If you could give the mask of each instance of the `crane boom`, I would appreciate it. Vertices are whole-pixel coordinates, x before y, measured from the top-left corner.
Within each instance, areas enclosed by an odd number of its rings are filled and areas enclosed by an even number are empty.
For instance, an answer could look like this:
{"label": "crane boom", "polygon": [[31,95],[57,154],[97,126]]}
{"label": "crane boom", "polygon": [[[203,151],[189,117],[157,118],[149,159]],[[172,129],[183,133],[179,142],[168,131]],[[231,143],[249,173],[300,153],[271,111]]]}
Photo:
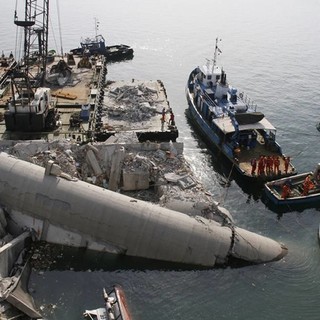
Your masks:
{"label": "crane boom", "polygon": [[46,69],[48,50],[48,30],[49,0],[25,0],[25,9],[24,20],[19,20],[16,10],[14,17],[14,23],[19,27],[24,28],[24,53],[23,60],[15,67],[9,70],[9,74],[11,78],[11,92],[12,96],[8,103],[4,116],[7,131],[30,132],[41,132],[44,130],[52,130],[55,126],[55,121],[54,104],[51,98],[51,92],[49,88],[44,87],[46,76]]}
{"label": "crane boom", "polygon": [[31,64],[35,64],[38,66],[38,70],[37,74],[38,80],[37,86],[43,86],[45,78],[46,62],[48,51],[48,34],[49,0],[25,0],[25,15],[24,20],[19,20],[16,11],[15,14],[15,19],[14,23],[19,26],[24,28],[24,60],[23,62],[26,73],[28,73]]}

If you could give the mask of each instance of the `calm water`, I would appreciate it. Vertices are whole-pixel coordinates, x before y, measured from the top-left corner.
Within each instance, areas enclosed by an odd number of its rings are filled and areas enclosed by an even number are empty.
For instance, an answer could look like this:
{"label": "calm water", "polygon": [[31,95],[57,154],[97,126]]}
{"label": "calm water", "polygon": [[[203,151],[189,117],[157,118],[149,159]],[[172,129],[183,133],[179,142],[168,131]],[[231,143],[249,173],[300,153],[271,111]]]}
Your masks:
{"label": "calm water", "polygon": [[[259,190],[250,191],[250,186],[238,185],[233,179],[229,187],[225,183],[225,177],[230,174],[216,154],[210,153],[188,124],[184,112],[187,106],[184,89],[189,72],[197,65],[205,63],[205,59],[213,57],[214,43],[217,36],[222,38],[221,47],[222,53],[218,61],[225,69],[229,82],[245,92],[258,104],[259,108],[278,129],[277,137],[286,154],[291,155],[296,168],[301,172],[313,169],[316,163],[320,162],[319,133],[315,127],[320,120],[319,112],[320,104],[320,27],[319,20],[320,0],[271,0],[267,1],[247,0],[201,0],[197,1],[179,0],[124,0],[116,1],[94,0],[69,0],[59,2],[63,47],[65,51],[78,46],[80,38],[94,35],[94,17],[100,21],[99,33],[105,36],[109,44],[125,43],[131,45],[135,51],[134,60],[109,66],[108,79],[161,79],[165,84],[171,105],[175,110],[177,123],[180,130],[179,141],[185,142],[185,155],[201,180],[217,199],[224,199],[224,206],[230,210],[238,226],[263,234],[286,244],[289,249],[288,255],[280,262],[234,269],[194,270],[175,270],[170,268],[150,266],[143,268],[124,262],[92,255],[73,254],[73,261],[66,253],[63,258],[71,263],[69,268],[60,267],[53,271],[31,274],[30,285],[37,303],[45,307],[46,319],[81,319],[84,309],[98,307],[102,303],[101,288],[117,283],[123,286],[134,320],[181,319],[319,319],[320,307],[320,254],[317,232],[320,220],[320,212],[316,209],[309,209],[299,212],[294,211],[280,215],[268,209],[261,200]],[[13,24],[14,1],[0,0],[1,10],[0,49],[8,53],[15,50],[15,28]],[[58,51],[61,46],[56,12],[57,6],[56,1],[51,1],[51,29],[50,46]],[[49,312],[49,303],[58,307]]]}

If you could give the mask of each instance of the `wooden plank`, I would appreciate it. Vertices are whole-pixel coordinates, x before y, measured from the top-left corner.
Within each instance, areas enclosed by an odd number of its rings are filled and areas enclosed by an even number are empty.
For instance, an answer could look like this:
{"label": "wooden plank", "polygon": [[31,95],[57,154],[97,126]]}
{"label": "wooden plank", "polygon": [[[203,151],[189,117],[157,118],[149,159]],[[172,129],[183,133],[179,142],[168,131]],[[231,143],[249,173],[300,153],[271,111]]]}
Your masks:
{"label": "wooden plank", "polygon": [[73,100],[75,100],[77,97],[78,96],[73,94],[67,93],[65,93],[61,91],[59,91],[51,93],[52,96],[57,97]]}

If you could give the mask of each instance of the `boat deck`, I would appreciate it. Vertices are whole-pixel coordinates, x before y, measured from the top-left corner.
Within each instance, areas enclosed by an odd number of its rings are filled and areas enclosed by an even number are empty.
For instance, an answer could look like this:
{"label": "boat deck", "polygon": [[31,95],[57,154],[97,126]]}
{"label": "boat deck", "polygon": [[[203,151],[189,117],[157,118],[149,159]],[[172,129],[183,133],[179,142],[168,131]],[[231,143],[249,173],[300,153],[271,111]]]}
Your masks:
{"label": "boat deck", "polygon": [[[278,156],[280,161],[279,169],[282,177],[286,176],[285,173],[285,163],[284,158],[277,153],[271,150],[266,147],[264,142],[258,139],[255,147],[250,149],[245,152],[240,152],[238,156],[240,167],[246,174],[250,177],[252,168],[251,164],[251,160],[255,158],[257,161],[261,155],[266,156]],[[272,180],[279,177],[279,175],[273,172],[269,172],[268,175],[268,180]],[[290,162],[287,176],[288,175],[292,175],[295,171],[294,167]],[[240,150],[244,148],[240,147]],[[257,168],[256,171],[257,173]]]}

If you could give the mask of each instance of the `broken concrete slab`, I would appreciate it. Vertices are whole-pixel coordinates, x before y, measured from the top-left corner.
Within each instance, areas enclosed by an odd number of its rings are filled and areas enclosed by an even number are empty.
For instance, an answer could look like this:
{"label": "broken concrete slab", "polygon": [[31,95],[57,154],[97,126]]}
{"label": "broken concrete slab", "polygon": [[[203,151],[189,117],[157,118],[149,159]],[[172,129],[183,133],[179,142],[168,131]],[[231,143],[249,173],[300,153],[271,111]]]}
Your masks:
{"label": "broken concrete slab", "polygon": [[123,183],[122,190],[125,191],[144,190],[149,189],[150,186],[149,181],[149,173],[147,172],[140,172],[136,171],[132,172],[124,170],[123,170],[122,174],[123,178]]}
{"label": "broken concrete slab", "polygon": [[91,166],[95,175],[98,176],[102,175],[103,172],[102,171],[98,161],[97,160],[96,156],[92,149],[89,149],[86,154],[86,157],[88,162]]}
{"label": "broken concrete slab", "polygon": [[119,190],[122,167],[122,165],[125,155],[125,150],[123,147],[119,147],[121,148],[116,149],[112,157],[112,163],[110,175],[109,184],[109,190],[115,191]]}

